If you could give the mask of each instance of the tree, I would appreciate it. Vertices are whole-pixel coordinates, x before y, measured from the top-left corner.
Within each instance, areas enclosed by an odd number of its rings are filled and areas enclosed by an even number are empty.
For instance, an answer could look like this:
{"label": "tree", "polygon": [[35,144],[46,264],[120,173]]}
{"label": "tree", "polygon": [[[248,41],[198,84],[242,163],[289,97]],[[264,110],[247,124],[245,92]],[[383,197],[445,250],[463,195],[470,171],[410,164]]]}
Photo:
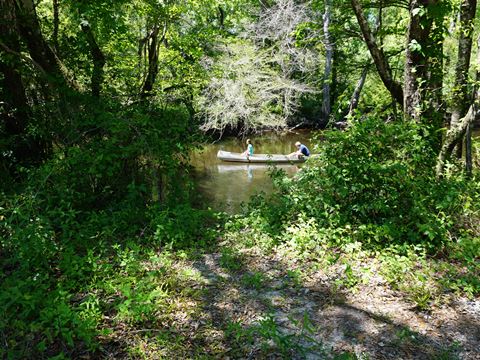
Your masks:
{"label": "tree", "polygon": [[385,86],[390,92],[393,98],[402,106],[404,101],[404,97],[402,88],[400,84],[394,80],[390,66],[384,53],[378,45],[374,35],[363,12],[363,10],[358,0],[351,0],[351,4],[356,16],[364,38],[378,72]]}
{"label": "tree", "polygon": [[[458,28],[459,37],[457,51],[457,61],[455,69],[455,82],[452,91],[452,99],[450,124],[453,128],[465,113],[469,102],[468,85],[468,73],[470,66],[470,62],[472,46],[472,42],[474,27],[474,21],[476,10],[476,0],[463,0],[460,5],[460,12]],[[462,151],[461,141],[456,144],[458,151],[459,157],[461,157]]]}
{"label": "tree", "polygon": [[[480,71],[478,70],[480,67],[480,35],[477,39],[477,56],[476,63],[477,67],[476,76],[476,85],[473,94],[473,100],[466,114],[460,119],[451,125],[446,135],[437,159],[436,170],[437,177],[443,176],[446,162],[451,156],[455,147],[464,136],[466,132],[470,130],[474,120],[480,116],[480,110],[479,106],[480,98],[480,91],[478,85],[480,81]],[[470,173],[471,169],[471,158],[467,158],[467,173]],[[467,146],[467,155],[469,151]]]}
{"label": "tree", "polygon": [[[32,0],[20,0],[15,2],[15,14],[18,28],[20,32],[22,40],[25,42],[31,57],[44,73],[51,86],[70,87],[76,90],[80,90],[81,88],[71,75],[55,53],[51,46],[46,42],[41,30],[36,11],[35,6]],[[8,2],[13,0],[3,0]]]}
{"label": "tree", "polygon": [[101,88],[104,78],[104,73],[103,68],[106,62],[105,56],[99,46],[94,36],[93,32],[89,23],[85,20],[83,20],[80,25],[83,32],[84,33],[88,43],[93,64],[93,69],[91,79],[91,91],[93,96],[97,98],[100,97]]}
{"label": "tree", "polygon": [[[317,65],[318,52],[306,45],[315,34],[307,29],[297,36],[298,28],[312,20],[313,15],[306,4],[298,4],[292,0],[282,0],[269,7],[264,7],[255,22],[248,24],[238,40],[228,39],[216,45],[214,55],[202,59],[207,72],[213,74],[198,100],[199,113],[204,122],[202,129],[206,131],[215,130],[222,132],[227,128],[244,132],[250,132],[265,128],[285,127],[288,121],[296,112],[299,107],[301,95],[312,91],[307,78]],[[301,42],[296,39],[301,38]]]}
{"label": "tree", "polygon": [[322,112],[324,120],[327,124],[330,116],[331,108],[331,102],[330,87],[332,72],[332,66],[335,66],[335,64],[332,65],[333,61],[334,47],[331,37],[330,32],[331,2],[331,0],[325,0],[325,11],[323,15],[323,26],[324,44],[326,52],[325,55],[325,66],[323,79],[322,100]]}
{"label": "tree", "polygon": [[347,117],[353,115],[354,112],[358,105],[359,100],[361,92],[365,83],[366,79],[370,65],[369,63],[367,66],[365,66],[359,79],[356,85],[349,103],[349,105]]}
{"label": "tree", "polygon": [[[442,75],[443,41],[444,34],[443,23],[443,17],[446,6],[439,1],[419,0],[411,0],[409,4],[409,12],[410,18],[407,37],[407,42],[404,83],[404,108],[405,116],[419,122],[425,121],[433,126],[434,131],[441,127],[442,114],[441,95],[443,73]],[[423,116],[426,111],[430,111],[428,116]],[[439,143],[439,138],[434,142]]]}
{"label": "tree", "polygon": [[222,133],[226,129],[248,133],[264,128],[280,128],[286,126],[286,120],[293,114],[299,103],[299,96],[309,90],[305,85],[294,80],[287,78],[270,66],[271,59],[268,52],[260,50],[247,41],[236,44],[226,44],[219,48],[223,56],[217,57],[214,64],[209,64],[205,58],[205,66],[209,66],[208,70],[217,75],[212,77],[198,100],[199,112],[204,119],[202,127],[203,131],[216,130]]}

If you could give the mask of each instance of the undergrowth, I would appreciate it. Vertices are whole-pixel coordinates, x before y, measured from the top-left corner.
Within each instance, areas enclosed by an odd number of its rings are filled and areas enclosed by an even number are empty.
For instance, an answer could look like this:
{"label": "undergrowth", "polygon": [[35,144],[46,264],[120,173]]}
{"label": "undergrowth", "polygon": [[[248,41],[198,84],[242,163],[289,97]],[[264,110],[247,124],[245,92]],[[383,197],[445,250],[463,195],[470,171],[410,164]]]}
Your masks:
{"label": "undergrowth", "polygon": [[[255,294],[271,279],[259,271],[247,272],[240,250],[246,247],[257,247],[267,253],[275,251],[301,265],[287,274],[293,288],[299,288],[309,269],[322,269],[338,291],[361,291],[362,286],[381,280],[422,311],[428,311],[455,294],[472,298],[480,294],[480,236],[478,227],[480,191],[478,183],[460,176],[452,163],[448,176],[441,180],[435,179],[433,172],[434,157],[415,124],[386,124],[373,118],[354,125],[346,132],[328,132],[318,149],[319,157],[310,160],[293,179],[276,170],[272,174],[277,191],[269,198],[255,197],[244,215],[231,216],[224,224],[224,215],[191,208],[186,159],[176,154],[165,156],[166,149],[172,141],[184,152],[183,128],[168,129],[169,143],[160,135],[165,124],[161,118],[152,124],[144,115],[132,113],[129,122],[117,122],[113,116],[105,121],[114,121],[115,126],[104,124],[101,132],[82,144],[64,148],[39,168],[25,171],[27,179],[14,191],[4,192],[0,199],[0,344],[0,358],[20,358],[79,357],[88,354],[100,357],[117,356],[201,356],[206,349],[215,357],[224,351],[222,340],[206,344],[203,333],[190,333],[188,340],[178,324],[193,318],[204,295],[198,285],[207,281],[193,269],[182,267],[182,261],[194,259],[199,250],[214,247],[220,238],[232,245],[221,252],[219,263],[230,275],[243,271],[241,285]],[[301,337],[292,337],[281,332],[272,317],[267,318],[247,330],[233,324],[224,331],[229,345],[239,347],[253,336],[260,337],[266,354],[273,343],[279,356],[287,357],[306,350],[299,345],[313,346],[308,319],[299,325]],[[207,325],[205,332],[215,331]]]}
{"label": "undergrowth", "polygon": [[302,261],[316,261],[326,268],[342,268],[341,275],[336,277],[335,284],[339,287],[355,291],[375,274],[381,276],[393,290],[400,292],[420,310],[427,310],[440,301],[443,295],[450,293],[460,294],[472,298],[480,293],[479,273],[480,233],[477,225],[480,218],[480,188],[476,179],[466,179],[457,165],[451,163],[446,178],[436,179],[434,172],[435,156],[416,123],[388,123],[372,118],[354,124],[346,131],[322,132],[322,140],[316,150],[320,155],[308,161],[295,177],[289,178],[280,169],[271,171],[277,191],[269,197],[257,196],[251,203],[246,215],[233,218],[226,226],[227,236],[233,244],[241,243],[245,246],[257,246],[267,253],[275,249]]}
{"label": "undergrowth", "polygon": [[[78,144],[58,148],[53,157],[37,168],[24,169],[24,181],[17,183],[15,190],[5,187],[0,200],[0,358],[46,358],[54,356],[78,357],[83,354],[103,352],[99,339],[118,332],[115,328],[129,323],[134,327],[159,327],[184,297],[195,297],[180,275],[172,269],[167,253],[184,249],[201,249],[211,245],[216,235],[216,216],[209,211],[197,210],[190,206],[190,185],[187,174],[186,155],[193,137],[185,137],[185,128],[190,126],[188,112],[181,108],[169,108],[152,112],[132,106],[127,110],[102,114],[102,118],[97,120],[95,132]],[[172,117],[176,117],[176,127],[169,124]]]}

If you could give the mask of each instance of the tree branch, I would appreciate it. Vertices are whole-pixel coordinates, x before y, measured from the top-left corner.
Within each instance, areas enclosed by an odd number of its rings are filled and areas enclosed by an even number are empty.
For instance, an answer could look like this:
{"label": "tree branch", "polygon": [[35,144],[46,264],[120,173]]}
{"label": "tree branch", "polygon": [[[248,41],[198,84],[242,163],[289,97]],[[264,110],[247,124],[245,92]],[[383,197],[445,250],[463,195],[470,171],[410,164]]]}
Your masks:
{"label": "tree branch", "polygon": [[364,14],[361,6],[358,0],[351,0],[351,4],[356,16],[364,38],[379,74],[385,86],[389,91],[394,99],[403,107],[403,91],[401,85],[393,79],[392,72],[384,53],[378,46],[375,38],[368,24],[368,22]]}

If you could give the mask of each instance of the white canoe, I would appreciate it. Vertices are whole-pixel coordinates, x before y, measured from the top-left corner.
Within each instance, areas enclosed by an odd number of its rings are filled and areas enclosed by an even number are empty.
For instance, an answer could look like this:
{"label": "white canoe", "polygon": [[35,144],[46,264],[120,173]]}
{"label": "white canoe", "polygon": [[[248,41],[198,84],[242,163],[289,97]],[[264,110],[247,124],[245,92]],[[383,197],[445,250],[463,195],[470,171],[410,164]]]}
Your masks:
{"label": "white canoe", "polygon": [[[217,167],[219,173],[226,173],[234,171],[245,171],[243,172],[254,170],[252,171],[259,170],[267,170],[274,164],[262,163],[256,163],[252,164],[248,163],[233,163],[235,164],[229,163],[231,164],[218,164]],[[275,164],[277,169],[284,169],[286,170],[294,168],[295,166],[291,164]]]}
{"label": "white canoe", "polygon": [[223,161],[231,162],[252,163],[295,163],[304,162],[307,158],[296,155],[289,156],[281,154],[255,154],[251,156],[246,156],[239,153],[230,152],[219,150],[217,154],[217,158]]}

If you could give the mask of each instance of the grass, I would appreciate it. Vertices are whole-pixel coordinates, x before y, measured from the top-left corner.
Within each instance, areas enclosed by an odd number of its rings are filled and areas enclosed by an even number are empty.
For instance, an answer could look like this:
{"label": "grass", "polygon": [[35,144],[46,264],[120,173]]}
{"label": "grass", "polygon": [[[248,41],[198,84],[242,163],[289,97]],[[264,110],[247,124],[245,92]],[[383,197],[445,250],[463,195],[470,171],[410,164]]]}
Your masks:
{"label": "grass", "polygon": [[246,287],[252,289],[254,289],[258,291],[262,289],[267,280],[267,277],[263,273],[256,271],[252,273],[247,273],[243,275],[242,280],[242,284]]}
{"label": "grass", "polygon": [[[266,255],[272,253],[271,244],[275,242],[282,244],[273,248],[279,255],[296,264],[296,270],[288,270],[287,275],[294,287],[298,286],[311,268],[320,269],[327,274],[334,273],[336,286],[345,290],[356,292],[360,286],[366,286],[379,278],[388,284],[390,288],[422,311],[428,311],[437,303],[443,303],[449,299],[451,293],[472,299],[480,294],[480,263],[478,255],[480,251],[480,238],[465,238],[445,245],[444,250],[436,255],[429,255],[425,249],[418,245],[391,246],[380,249],[364,248],[361,243],[347,243],[341,246],[334,242],[318,243],[316,247],[306,246],[317,233],[318,228],[313,224],[291,226],[285,235],[285,241],[275,240],[246,223],[239,238],[237,229],[224,234],[230,243],[247,247],[256,247]],[[301,229],[292,237],[295,228]],[[260,280],[249,280],[249,282],[260,282]]]}
{"label": "grass", "polygon": [[232,248],[226,247],[221,250],[220,265],[224,268],[230,271],[237,271],[241,269],[242,267],[242,259],[238,252]]}

